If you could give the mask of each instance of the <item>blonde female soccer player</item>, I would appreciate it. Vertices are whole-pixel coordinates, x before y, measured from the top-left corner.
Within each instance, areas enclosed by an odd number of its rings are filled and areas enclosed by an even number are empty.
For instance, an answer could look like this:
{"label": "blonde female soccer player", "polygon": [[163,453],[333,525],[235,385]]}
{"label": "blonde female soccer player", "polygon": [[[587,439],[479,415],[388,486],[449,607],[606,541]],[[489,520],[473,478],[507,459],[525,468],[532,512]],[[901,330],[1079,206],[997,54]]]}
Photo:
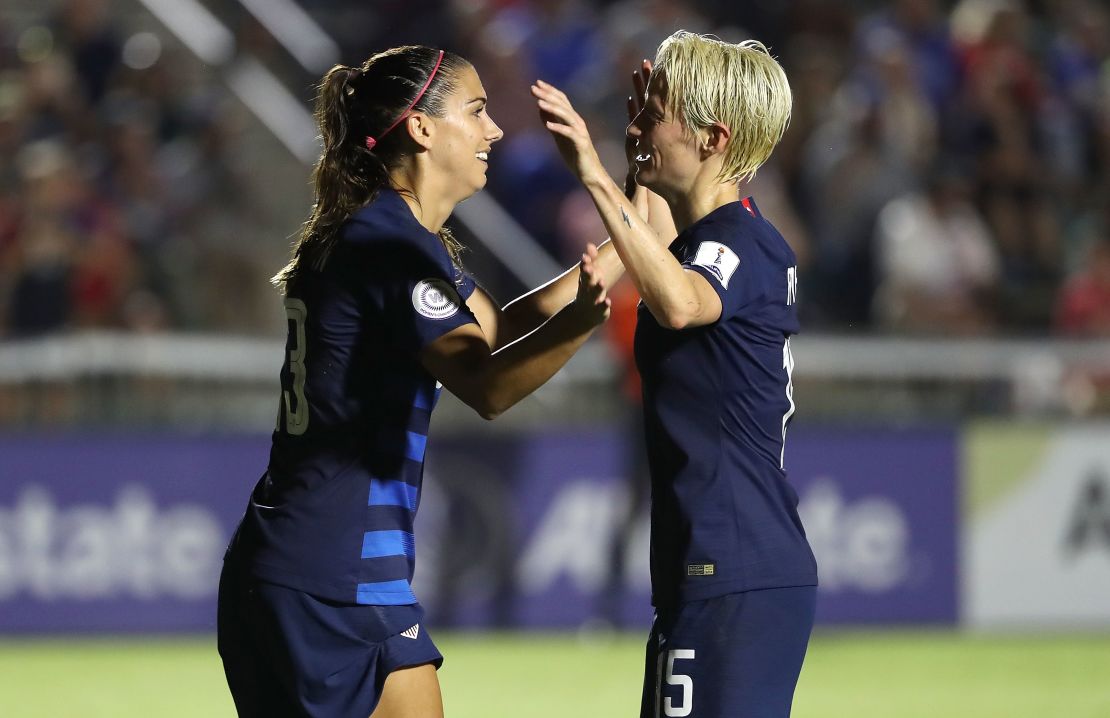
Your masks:
{"label": "blonde female soccer player", "polygon": [[437,718],[443,712],[436,672],[442,658],[423,623],[423,612],[411,587],[415,555],[413,523],[419,500],[430,417],[440,392],[437,381],[486,418],[493,418],[551,378],[610,312],[605,287],[621,267],[612,251],[588,246],[578,267],[501,310],[462,269],[458,244],[443,227],[456,204],[484,187],[489,156],[502,133],[487,112],[485,91],[475,69],[458,54],[411,45],[376,54],[359,67],[336,66],[321,80],[315,111],[324,147],[314,172],[315,204],[288,265],[274,280],[283,291],[288,325],[279,414],[268,466],[251,495],[245,515],[227,553],[219,594],[218,645],[239,716],[306,716],[336,718]]}
{"label": "blonde female soccer player", "polygon": [[636,183],[663,199],[652,203],[645,223],[601,165],[584,122],[562,91],[541,81],[532,87],[538,106],[565,159],[589,193],[641,298],[634,351],[643,382],[643,401],[652,487],[651,573],[656,616],[648,643],[641,717],[690,716],[697,718],[775,718],[788,715],[814,619],[817,567],[797,513],[797,495],[786,479],[786,432],[794,410],[790,338],[798,331],[795,256],[786,242],[738,185],[755,174],[780,140],[790,117],[791,95],[786,75],[764,46],[755,40],[734,44],[680,30],[659,45],[643,107],[626,132],[635,147]]}

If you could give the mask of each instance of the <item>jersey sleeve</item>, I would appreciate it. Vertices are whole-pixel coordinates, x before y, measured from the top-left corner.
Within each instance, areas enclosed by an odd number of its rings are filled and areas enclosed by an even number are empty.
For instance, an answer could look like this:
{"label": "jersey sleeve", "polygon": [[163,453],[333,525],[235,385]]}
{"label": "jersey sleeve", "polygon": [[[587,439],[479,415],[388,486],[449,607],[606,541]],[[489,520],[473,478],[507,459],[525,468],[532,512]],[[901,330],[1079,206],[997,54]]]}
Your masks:
{"label": "jersey sleeve", "polygon": [[741,242],[730,236],[725,236],[721,233],[706,234],[692,237],[682,261],[683,268],[702,274],[718,294],[723,309],[719,321],[732,317],[756,299],[761,291],[755,257],[745,256],[747,252],[743,251]]}
{"label": "jersey sleeve", "polygon": [[414,350],[419,350],[453,329],[466,324],[478,322],[465,301],[474,290],[474,283],[468,276],[460,272],[458,279],[453,279],[449,274],[424,271],[418,280],[414,274],[404,285],[404,292],[410,301],[406,307],[403,300],[399,304],[397,317],[402,338],[406,339]]}
{"label": "jersey sleeve", "polygon": [[376,241],[362,253],[360,264],[366,267],[364,290],[368,300],[379,307],[400,345],[415,353],[448,332],[466,324],[478,322],[465,301],[476,289],[473,279],[453,264],[446,250],[433,235],[424,237],[400,236]]}

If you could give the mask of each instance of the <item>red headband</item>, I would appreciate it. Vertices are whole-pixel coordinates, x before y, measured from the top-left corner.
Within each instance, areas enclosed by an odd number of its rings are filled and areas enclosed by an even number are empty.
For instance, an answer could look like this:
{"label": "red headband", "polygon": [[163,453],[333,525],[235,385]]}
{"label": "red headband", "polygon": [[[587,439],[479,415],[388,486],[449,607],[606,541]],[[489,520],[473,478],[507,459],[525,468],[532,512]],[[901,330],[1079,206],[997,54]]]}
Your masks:
{"label": "red headband", "polygon": [[407,117],[414,106],[423,96],[432,82],[439,68],[444,56],[444,51],[440,50],[437,60],[423,87],[401,115],[390,126],[380,133],[377,140],[371,136],[366,136],[365,143],[368,150],[373,150],[379,139],[386,135],[395,128]]}

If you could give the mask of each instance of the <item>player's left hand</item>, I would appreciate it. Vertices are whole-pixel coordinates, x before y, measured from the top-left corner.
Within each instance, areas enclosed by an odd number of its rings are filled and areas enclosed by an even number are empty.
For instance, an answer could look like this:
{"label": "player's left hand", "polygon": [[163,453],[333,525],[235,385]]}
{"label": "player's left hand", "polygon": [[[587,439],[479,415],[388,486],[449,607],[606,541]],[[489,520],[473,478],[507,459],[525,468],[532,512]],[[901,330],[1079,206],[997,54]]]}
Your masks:
{"label": "player's left hand", "polygon": [[588,243],[581,258],[578,289],[575,302],[581,313],[594,326],[607,320],[610,314],[612,301],[608,296],[603,273],[598,264],[598,249],[594,244]]}
{"label": "player's left hand", "polygon": [[566,95],[556,87],[538,79],[531,87],[532,94],[536,98],[541,117],[546,127],[552,134],[562,157],[570,169],[584,182],[596,178],[608,177],[606,173],[590,137],[586,123],[576,111]]}

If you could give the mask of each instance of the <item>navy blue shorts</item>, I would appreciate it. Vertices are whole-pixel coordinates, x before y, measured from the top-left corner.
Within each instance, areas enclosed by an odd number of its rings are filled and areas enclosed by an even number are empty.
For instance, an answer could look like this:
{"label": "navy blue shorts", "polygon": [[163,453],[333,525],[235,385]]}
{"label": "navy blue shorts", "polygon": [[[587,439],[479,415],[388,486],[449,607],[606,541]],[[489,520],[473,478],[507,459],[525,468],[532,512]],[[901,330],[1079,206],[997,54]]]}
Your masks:
{"label": "navy blue shorts", "polygon": [[816,586],[747,591],[701,601],[688,602],[657,613],[647,645],[641,718],[786,718],[790,713],[792,700],[813,625],[816,599]]}
{"label": "navy blue shorts", "polygon": [[422,624],[423,612],[420,606],[377,606],[347,605],[321,599],[296,590],[256,580],[233,561],[227,561],[221,577],[218,608],[218,648],[239,717],[368,718],[377,705],[388,673],[404,667],[431,663],[438,668],[444,660]]}

